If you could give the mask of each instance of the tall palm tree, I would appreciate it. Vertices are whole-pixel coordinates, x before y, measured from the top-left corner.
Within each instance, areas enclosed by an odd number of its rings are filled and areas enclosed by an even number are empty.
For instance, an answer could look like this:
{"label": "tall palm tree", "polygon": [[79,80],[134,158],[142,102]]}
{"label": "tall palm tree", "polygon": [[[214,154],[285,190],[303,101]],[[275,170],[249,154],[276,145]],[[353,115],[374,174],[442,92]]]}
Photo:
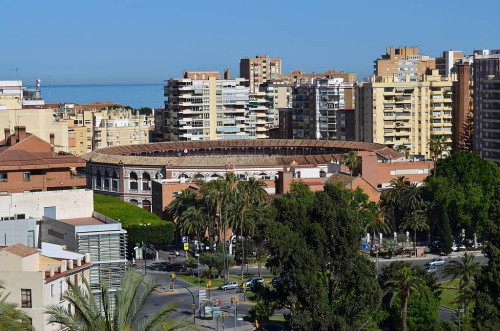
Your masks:
{"label": "tall palm tree", "polygon": [[426,286],[424,280],[415,273],[417,272],[407,265],[403,265],[394,275],[394,277],[387,280],[384,285],[385,294],[388,294],[392,297],[390,302],[391,306],[394,304],[394,300],[398,295],[401,300],[401,331],[407,331],[407,316],[408,300],[412,294],[422,295],[427,297],[427,293],[425,290]]}
{"label": "tall palm tree", "polygon": [[209,219],[207,213],[206,208],[202,206],[192,206],[185,210],[179,218],[178,225],[182,233],[196,238],[200,244],[202,238],[202,234],[204,233],[208,226]]}
{"label": "tall palm tree", "polygon": [[429,149],[432,157],[434,161],[434,171],[433,175],[435,178],[437,171],[437,160],[442,156],[443,152],[447,150],[447,145],[446,138],[442,135],[433,135],[430,140],[429,143]]}
{"label": "tall palm tree", "polygon": [[73,308],[70,312],[67,307],[52,305],[47,308],[48,323],[59,323],[71,331],[94,331],[98,330],[107,331],[135,330],[140,331],[153,330],[161,327],[162,330],[178,330],[187,326],[182,321],[168,321],[168,315],[175,310],[175,305],[164,305],[156,312],[137,325],[138,318],[146,300],[150,295],[160,284],[156,282],[144,282],[143,277],[136,274],[132,271],[127,271],[124,276],[121,289],[116,293],[114,309],[112,306],[112,295],[105,284],[101,286],[101,295],[102,309],[98,303],[98,299],[91,291],[88,281],[84,278],[84,287],[68,281],[69,289],[63,294],[63,298],[69,302]]}
{"label": "tall palm tree", "polygon": [[173,200],[169,205],[169,209],[170,213],[174,216],[174,219],[178,219],[182,214],[186,210],[193,205],[197,204],[197,196],[194,190],[188,188],[184,190],[176,197]]}
{"label": "tall palm tree", "polygon": [[383,209],[379,208],[372,217],[370,217],[365,225],[365,232],[372,233],[372,242],[371,244],[373,248],[374,243],[374,239],[377,233],[383,233],[385,234],[390,232],[391,228],[390,224],[385,221],[385,215]]}
{"label": "tall palm tree", "polygon": [[445,277],[450,276],[452,277],[451,281],[459,277],[459,300],[462,301],[464,308],[464,314],[467,315],[468,313],[468,306],[472,296],[471,294],[473,285],[473,279],[475,275],[479,274],[481,270],[481,266],[479,262],[474,262],[475,254],[465,252],[459,261],[451,261],[444,267],[443,274]]}
{"label": "tall palm tree", "polygon": [[400,226],[402,230],[407,230],[409,229],[413,231],[413,251],[416,252],[416,231],[425,231],[429,229],[429,227],[426,213],[422,210],[414,210],[411,214],[407,215],[403,218],[403,221]]}
{"label": "tall palm tree", "polygon": [[6,301],[10,293],[4,293],[5,287],[4,282],[0,281],[0,330],[7,330],[18,331],[31,329],[29,325],[30,325],[30,319],[28,315],[24,312],[18,309],[17,304]]}
{"label": "tall palm tree", "polygon": [[351,189],[351,191],[353,187],[352,182],[352,177],[355,171],[357,171],[360,161],[356,151],[350,151],[350,152],[344,155],[343,154],[342,160],[346,165],[349,169],[350,173]]}
{"label": "tall palm tree", "polygon": [[404,187],[400,192],[400,196],[398,197],[398,201],[405,215],[405,216],[414,212],[414,211],[423,209],[425,206],[425,202],[422,195],[424,189],[416,183],[410,183]]}
{"label": "tall palm tree", "polygon": [[402,144],[397,146],[396,145],[396,150],[401,153],[404,153],[406,159],[408,159],[410,151],[410,148],[407,146]]}
{"label": "tall palm tree", "polygon": [[237,186],[237,192],[236,203],[238,206],[239,222],[234,224],[234,231],[239,228],[241,236],[242,253],[241,276],[242,281],[243,279],[243,274],[245,257],[243,232],[255,226],[254,222],[250,219],[245,219],[245,215],[249,209],[256,206],[261,203],[265,202],[267,195],[265,188],[267,186],[264,181],[257,180],[257,179],[253,177],[246,181],[239,182]]}
{"label": "tall palm tree", "polygon": [[394,223],[394,227],[397,228],[401,222],[401,220],[404,215],[402,204],[405,202],[403,197],[406,189],[411,183],[405,176],[399,176],[390,181],[389,189],[383,192],[380,202],[380,206],[386,210],[386,213],[392,212],[392,220]]}

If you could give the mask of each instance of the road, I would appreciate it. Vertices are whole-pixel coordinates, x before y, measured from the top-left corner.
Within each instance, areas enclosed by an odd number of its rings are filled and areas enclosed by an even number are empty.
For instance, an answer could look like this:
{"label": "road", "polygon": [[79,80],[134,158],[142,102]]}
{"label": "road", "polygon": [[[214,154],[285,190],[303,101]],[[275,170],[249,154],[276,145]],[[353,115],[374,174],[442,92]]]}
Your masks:
{"label": "road", "polygon": [[[149,297],[141,313],[143,318],[151,315],[165,304],[178,303],[178,311],[171,316],[183,318],[189,323],[193,323],[193,313],[192,306],[194,298],[196,313],[195,323],[204,330],[217,330],[217,321],[203,318],[203,308],[199,311],[198,294],[198,287],[190,284],[178,278],[174,280],[174,291],[169,290],[169,276],[171,271],[177,272],[181,264],[185,259],[181,257],[174,259],[169,263],[165,253],[160,255],[161,262],[148,264],[147,279],[151,279],[155,278],[161,282],[161,287]],[[237,319],[247,315],[253,304],[247,302],[243,302],[243,295],[235,290],[222,291],[220,290],[211,290],[210,295],[210,303],[215,305],[219,303],[221,310],[226,311],[227,315],[224,325],[224,330],[252,330],[253,326],[250,322]],[[436,255],[428,255],[424,258],[404,258],[402,259],[424,268],[426,263]],[[440,306],[439,314],[441,319],[449,321],[455,313],[454,311]],[[384,265],[388,265],[397,260],[401,260],[401,257],[395,257],[392,259],[379,259],[378,263],[380,271]],[[449,280],[450,277],[444,278],[441,274],[444,266],[439,266],[437,274],[438,282]],[[451,261],[458,261],[460,257],[456,254],[452,256],[445,258],[445,265]],[[256,266],[250,266],[247,271],[251,275],[256,275],[258,271]],[[487,259],[479,253],[475,260],[478,262],[486,263]],[[237,328],[235,328],[235,297],[239,298],[240,302],[237,306],[237,311],[236,322]],[[230,270],[230,274],[240,274],[240,268],[234,267]],[[270,275],[270,273],[265,267],[261,270],[263,275]],[[143,272],[143,265],[138,263],[137,272]],[[219,330],[222,330],[222,319],[219,319]],[[276,312],[282,315],[285,312]],[[192,295],[189,290],[194,294]]]}

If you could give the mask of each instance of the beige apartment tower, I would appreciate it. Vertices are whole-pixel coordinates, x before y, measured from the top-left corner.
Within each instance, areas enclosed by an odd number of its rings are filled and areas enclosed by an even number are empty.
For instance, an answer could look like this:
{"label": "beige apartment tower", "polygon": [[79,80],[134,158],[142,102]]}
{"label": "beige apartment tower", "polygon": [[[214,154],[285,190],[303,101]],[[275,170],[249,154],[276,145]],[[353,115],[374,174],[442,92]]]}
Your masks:
{"label": "beige apartment tower", "polygon": [[413,81],[408,74],[405,81],[399,81],[395,76],[373,77],[370,83],[362,83],[357,86],[356,116],[356,140],[367,142],[381,143],[396,147],[402,145],[408,147],[412,156],[430,157],[429,142],[433,135],[443,135],[451,145],[452,131],[452,78],[440,76],[437,70],[433,70],[431,75],[424,75],[422,81]]}
{"label": "beige apartment tower", "polygon": [[395,81],[406,81],[408,75],[411,82],[412,81],[417,81],[422,80],[423,76],[428,70],[435,69],[436,64],[436,60],[426,55],[419,54],[418,47],[414,46],[410,47],[398,47],[400,48],[388,47],[386,50],[386,54],[381,56],[381,58],[375,60],[375,76],[393,76]]}
{"label": "beige apartment tower", "polygon": [[227,69],[222,80],[218,72],[185,72],[182,79],[171,79],[165,82],[165,109],[162,116],[164,141],[218,140],[235,139],[255,139],[255,126],[250,124],[255,122],[256,118],[251,116],[248,111],[249,97],[248,89],[245,85],[246,80],[241,78],[231,79]]}
{"label": "beige apartment tower", "polygon": [[277,79],[281,73],[282,67],[281,58],[271,58],[267,55],[259,55],[254,58],[245,58],[240,60],[240,78],[244,78],[248,81],[244,83],[250,88],[250,94],[258,91],[260,85],[269,80],[273,79]]}

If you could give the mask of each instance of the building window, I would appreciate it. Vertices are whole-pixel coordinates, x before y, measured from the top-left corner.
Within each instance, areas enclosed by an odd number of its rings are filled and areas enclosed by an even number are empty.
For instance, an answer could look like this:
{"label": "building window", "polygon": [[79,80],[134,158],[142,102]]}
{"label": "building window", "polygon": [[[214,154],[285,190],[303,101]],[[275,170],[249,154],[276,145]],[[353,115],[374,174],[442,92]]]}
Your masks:
{"label": "building window", "polygon": [[0,173],[0,182],[5,182],[7,181],[8,177],[7,173]]}
{"label": "building window", "polygon": [[31,289],[21,289],[21,307],[24,308],[32,308],[32,302]]}
{"label": "building window", "polygon": [[53,284],[51,284],[50,289],[51,293],[51,297],[54,297],[55,293],[55,285]]}
{"label": "building window", "polygon": [[30,172],[24,172],[23,175],[23,180],[26,182],[30,181]]}

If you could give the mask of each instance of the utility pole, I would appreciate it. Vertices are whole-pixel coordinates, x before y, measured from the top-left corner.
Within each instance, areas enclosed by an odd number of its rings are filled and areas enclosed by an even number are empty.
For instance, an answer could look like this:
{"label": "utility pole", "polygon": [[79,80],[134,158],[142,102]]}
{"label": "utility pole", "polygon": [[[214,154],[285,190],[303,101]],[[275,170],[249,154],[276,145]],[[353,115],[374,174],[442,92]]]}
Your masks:
{"label": "utility pole", "polygon": [[146,276],[147,270],[147,261],[146,263],[147,257],[147,227],[151,225],[151,223],[147,223],[147,224],[140,223],[139,225],[143,227],[144,227],[144,239],[143,243],[144,245],[143,249],[144,267],[144,273]]}

